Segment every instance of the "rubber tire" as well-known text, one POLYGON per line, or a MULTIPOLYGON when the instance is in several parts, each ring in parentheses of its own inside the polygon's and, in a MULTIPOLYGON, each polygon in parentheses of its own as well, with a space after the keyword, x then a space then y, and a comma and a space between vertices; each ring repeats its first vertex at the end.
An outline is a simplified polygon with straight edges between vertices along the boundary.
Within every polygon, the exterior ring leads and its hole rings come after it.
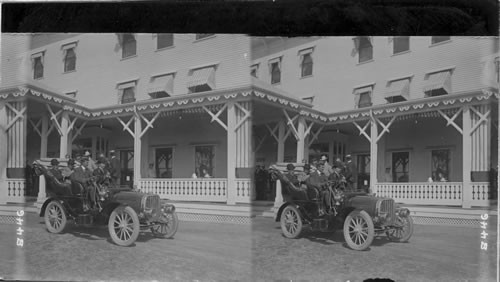
POLYGON ((46 207, 44 215, 44 219, 47 229, 50 233, 54 233, 58 234, 63 232, 65 229, 67 225, 67 216, 64 208, 60 202, 56 200, 52 200, 46 207), (53 226, 56 223, 52 224, 50 223, 51 212, 56 214, 59 224, 57 227, 53 226))
MULTIPOLYGON (((135 211, 131 207, 127 206, 119 206, 114 209, 109 218, 108 225, 108 230, 112 240, 114 243, 120 246, 129 246, 134 243, 137 239, 140 231, 140 226, 139 219, 135 211), (128 238, 128 240, 125 236, 125 240, 122 240, 118 235, 115 229, 115 223, 119 223, 118 216, 124 216, 125 214, 128 218, 127 219, 128 224, 127 225, 132 227, 132 231, 128 238), (129 221, 132 220, 132 222, 129 221)), ((125 235, 126 237, 127 233, 120 233, 125 235)))
POLYGON ((290 205, 285 208, 281 214, 280 222, 283 235, 287 238, 296 239, 301 235, 303 228, 303 222, 299 210, 294 206, 290 205), (293 225, 296 228, 292 228, 293 225))
POLYGON ((397 220, 401 220, 404 221, 404 228, 406 229, 403 233, 399 233, 400 230, 391 230, 386 232, 388 239, 394 242, 407 242, 411 237, 413 233, 414 227, 414 225, 413 220, 411 216, 406 216, 408 217, 397 217, 397 220))
MULTIPOLYGON (((366 249, 370 246, 373 241, 375 235, 373 222, 371 218, 366 211, 362 210, 354 210, 347 216, 344 222, 343 230, 344 238, 347 244, 350 248, 354 250, 361 251, 366 249), (366 230, 366 237, 362 243, 356 243, 356 240, 353 240, 353 237, 349 234, 356 231, 350 232, 351 227, 356 227, 351 224, 359 225, 355 223, 358 222, 364 226, 365 226, 364 230, 366 230)), ((361 241, 362 237, 358 237, 361 241)), ((352 235, 355 236, 355 234, 352 235)))
POLYGON ((173 212, 165 212, 163 216, 167 216, 171 217, 169 221, 169 224, 161 223, 160 223, 153 227, 151 227, 151 231, 154 236, 160 238, 164 238, 169 239, 173 237, 176 233, 178 228, 178 217, 175 211, 173 212), (170 224, 172 225, 169 229, 168 225, 170 224))

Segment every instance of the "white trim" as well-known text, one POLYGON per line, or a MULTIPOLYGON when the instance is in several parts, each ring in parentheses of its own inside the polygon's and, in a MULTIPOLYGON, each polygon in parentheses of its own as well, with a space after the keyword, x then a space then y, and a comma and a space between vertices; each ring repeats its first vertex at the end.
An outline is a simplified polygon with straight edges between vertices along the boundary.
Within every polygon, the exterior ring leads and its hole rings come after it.
POLYGON ((220 63, 220 61, 216 61, 218 62, 214 62, 206 64, 199 65, 188 67, 189 72, 193 72, 194 70, 206 68, 210 67, 214 67, 216 69, 217 67, 220 63))
POLYGON ((43 57, 46 51, 46 49, 44 49, 44 50, 36 52, 36 53, 31 54, 31 59, 34 59, 39 57, 43 57))
POLYGON ((284 55, 281 55, 277 57, 272 58, 274 59, 269 59, 268 62, 269 67, 274 63, 278 63, 278 64, 280 68, 281 71, 281 63, 283 56, 284 55))
POLYGON ((367 83, 358 85, 353 87, 353 93, 354 91, 355 90, 361 88, 363 88, 371 86, 374 88, 374 85, 377 83, 375 82, 370 82, 372 83, 367 83))
POLYGON ((300 49, 297 54, 297 55, 301 57, 305 55, 306 54, 311 54, 313 53, 316 46, 315 45, 310 47, 300 49))
POLYGON ((157 73, 151 74, 150 77, 151 79, 154 78, 158 77, 171 75, 175 77, 175 76, 177 72, 178 71, 166 71, 168 72, 157 73))
POLYGON ((406 79, 410 79, 410 83, 414 76, 414 74, 410 74, 412 75, 408 75, 396 77, 388 78, 387 80, 388 84, 390 82, 406 79))
POLYGON ((452 73, 456 67, 456 65, 452 65, 452 66, 445 67, 437 69, 433 69, 425 72, 425 76, 423 77, 427 77, 431 74, 440 72, 449 71, 451 75, 452 73))
POLYGON ((74 48, 78 47, 77 46, 78 41, 79 40, 67 43, 61 45, 61 50, 66 50, 74 48))
POLYGON ((130 87, 134 87, 136 86, 139 79, 139 77, 138 77, 134 79, 124 80, 126 81, 121 81, 116 83, 116 89, 123 89, 130 87), (123 87, 121 88, 120 87, 125 84, 132 84, 130 83, 134 83, 134 86, 123 87))

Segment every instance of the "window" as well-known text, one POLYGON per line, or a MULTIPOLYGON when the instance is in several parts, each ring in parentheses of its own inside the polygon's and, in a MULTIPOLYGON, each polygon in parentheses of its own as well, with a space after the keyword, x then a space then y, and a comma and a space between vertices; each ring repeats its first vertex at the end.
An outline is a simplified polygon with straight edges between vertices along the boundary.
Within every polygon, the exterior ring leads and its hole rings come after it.
POLYGON ((409 51, 410 37, 406 36, 397 36, 393 38, 393 54, 396 54, 401 53, 407 51, 409 51))
POLYGON ((281 83, 280 82, 281 76, 281 72, 279 64, 279 62, 275 62, 271 64, 271 84, 281 83))
POLYGON ((370 155, 368 154, 359 154, 361 155, 357 155, 357 160, 358 180, 358 188, 367 188, 369 187, 370 179, 370 155))
POLYGON ((204 34, 196 34, 196 40, 197 40, 213 36, 214 35, 216 34, 210 34, 206 33, 204 34))
POLYGON ((392 153, 392 176, 393 182, 409 182, 409 152, 396 152, 392 153))
POLYGON ((315 101, 314 100, 315 96, 305 96, 307 97, 302 97, 302 100, 311 104, 315 101))
POLYGON ((312 75, 313 66, 313 62, 312 58, 311 53, 307 53, 302 56, 301 69, 301 77, 304 77, 312 75))
POLYGON ((406 78, 394 80, 388 82, 388 84, 385 95, 385 99, 386 99, 388 103, 394 103, 409 100, 409 92, 410 87, 411 77, 406 78))
POLYGON ((448 41, 450 40, 450 36, 432 36, 431 40, 431 44, 436 44, 441 42, 448 41))
POLYGON ((360 93, 358 105, 358 108, 369 107, 372 105, 371 97, 371 93, 369 92, 362 92, 364 93, 360 93))
POLYGON ((67 49, 64 58, 64 72, 74 71, 76 68, 76 55, 73 47, 72 49, 67 49))
POLYGON ((369 61, 373 59, 373 47, 369 38, 367 37, 359 37, 359 45, 358 49, 359 57, 359 63, 369 61))
POLYGON ((77 91, 71 91, 73 92, 69 92, 65 93, 66 96, 74 99, 76 98, 77 91))
POLYGON ((125 58, 136 55, 136 40, 134 35, 132 34, 123 34, 122 37, 122 58, 125 58))
POLYGON ((43 73, 44 69, 43 64, 43 53, 39 53, 32 56, 33 70, 34 70, 33 74, 33 78, 36 79, 44 78, 43 77, 43 73))
POLYGON ((118 100, 119 104, 123 104, 135 102, 136 101, 135 94, 136 81, 129 81, 131 82, 122 83, 118 84, 118 100))
POLYGON ((172 178, 173 156, 173 148, 156 148, 155 151, 155 168, 156 168, 154 172, 155 175, 148 175, 148 177, 167 178, 172 178))
POLYGON ((173 39, 173 34, 169 33, 161 33, 157 34, 157 50, 172 46, 173 46, 173 42, 174 38, 173 39))
POLYGON ((194 170, 198 177, 205 177, 207 176, 214 177, 215 171, 214 165, 215 159, 215 145, 205 145, 203 146, 195 146, 195 166, 194 170))
POLYGON ((251 76, 256 77, 254 78, 258 78, 258 74, 257 76, 259 64, 254 64, 256 65, 252 65, 251 68, 251 73, 250 71, 251 76))
POLYGON ((149 88, 147 89, 147 93, 149 94, 151 98, 155 99, 160 98, 169 97, 173 94, 173 90, 174 74, 176 73, 171 73, 167 74, 158 75, 151 77, 149 88))
POLYGON ((435 181, 449 181, 449 175, 450 153, 450 149, 439 149, 431 151, 431 167, 432 179, 435 181))
POLYGON ((423 88, 423 93, 424 91, 426 97, 431 97, 449 94, 452 92, 451 87, 451 81, 452 69, 447 69, 449 70, 440 71, 426 74, 424 81, 425 84, 423 88))
POLYGON ((215 79, 215 75, 216 65, 212 65, 212 66, 194 69, 190 70, 190 75, 188 76, 187 87, 190 93, 195 93, 208 91, 216 89, 215 79))

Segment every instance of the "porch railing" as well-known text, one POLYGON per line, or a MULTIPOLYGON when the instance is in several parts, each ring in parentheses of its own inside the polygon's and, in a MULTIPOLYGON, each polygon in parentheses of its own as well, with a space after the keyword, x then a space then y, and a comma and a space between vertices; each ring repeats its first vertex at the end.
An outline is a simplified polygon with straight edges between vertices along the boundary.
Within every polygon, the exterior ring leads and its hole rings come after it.
POLYGON ((9 179, 6 179, 5 182, 7 187, 4 191, 5 195, 5 202, 23 203, 25 202, 26 192, 26 180, 22 178, 16 179, 11 179, 13 178, 9 179))
POLYGON ((462 206, 462 196, 463 186, 462 182, 438 182, 430 183, 425 182, 421 183, 377 183, 377 196, 388 197, 395 199, 395 201, 407 204, 417 204, 440 205, 455 205, 462 206))
POLYGON ((249 179, 238 178, 240 179, 236 179, 236 202, 243 203, 252 203, 250 202, 254 199, 253 197, 254 193, 253 184, 252 180, 248 178, 249 179))
POLYGON ((161 198, 165 198, 173 200, 186 201, 198 201, 221 202, 227 202, 227 179, 223 178, 197 179, 156 179, 150 178, 148 179, 143 179, 139 180, 139 187, 144 192, 149 192, 160 195, 161 198))
POLYGON ((431 183, 423 182, 421 183, 379 183, 376 185, 377 189, 377 196, 388 197, 394 198, 396 202, 408 204, 439 205, 451 205, 462 206, 464 199, 470 199, 471 206, 488 206, 490 203, 489 199, 490 187, 489 182, 472 182, 468 188, 464 190, 464 186, 462 182, 437 182, 431 183), (469 193, 467 198, 463 193, 469 193))

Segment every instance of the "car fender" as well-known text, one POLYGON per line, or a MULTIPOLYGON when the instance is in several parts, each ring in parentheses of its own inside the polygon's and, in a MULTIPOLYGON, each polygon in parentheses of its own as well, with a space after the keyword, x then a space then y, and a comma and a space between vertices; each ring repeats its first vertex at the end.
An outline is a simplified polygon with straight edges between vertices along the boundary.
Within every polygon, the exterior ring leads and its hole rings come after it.
POLYGON ((46 199, 43 204, 40 210, 39 216, 42 217, 44 216, 46 208, 49 203, 54 200, 60 202, 63 208, 67 215, 68 214, 69 214, 67 205, 65 201, 57 198, 55 197, 51 197, 47 199, 46 199))
POLYGON ((283 211, 287 206, 292 205, 297 208, 302 218, 306 219, 306 220, 310 221, 312 220, 308 217, 307 216, 305 212, 301 206, 295 203, 291 202, 286 202, 282 204, 278 210, 277 214, 276 215, 275 221, 278 222, 280 221, 281 215, 283 211))

